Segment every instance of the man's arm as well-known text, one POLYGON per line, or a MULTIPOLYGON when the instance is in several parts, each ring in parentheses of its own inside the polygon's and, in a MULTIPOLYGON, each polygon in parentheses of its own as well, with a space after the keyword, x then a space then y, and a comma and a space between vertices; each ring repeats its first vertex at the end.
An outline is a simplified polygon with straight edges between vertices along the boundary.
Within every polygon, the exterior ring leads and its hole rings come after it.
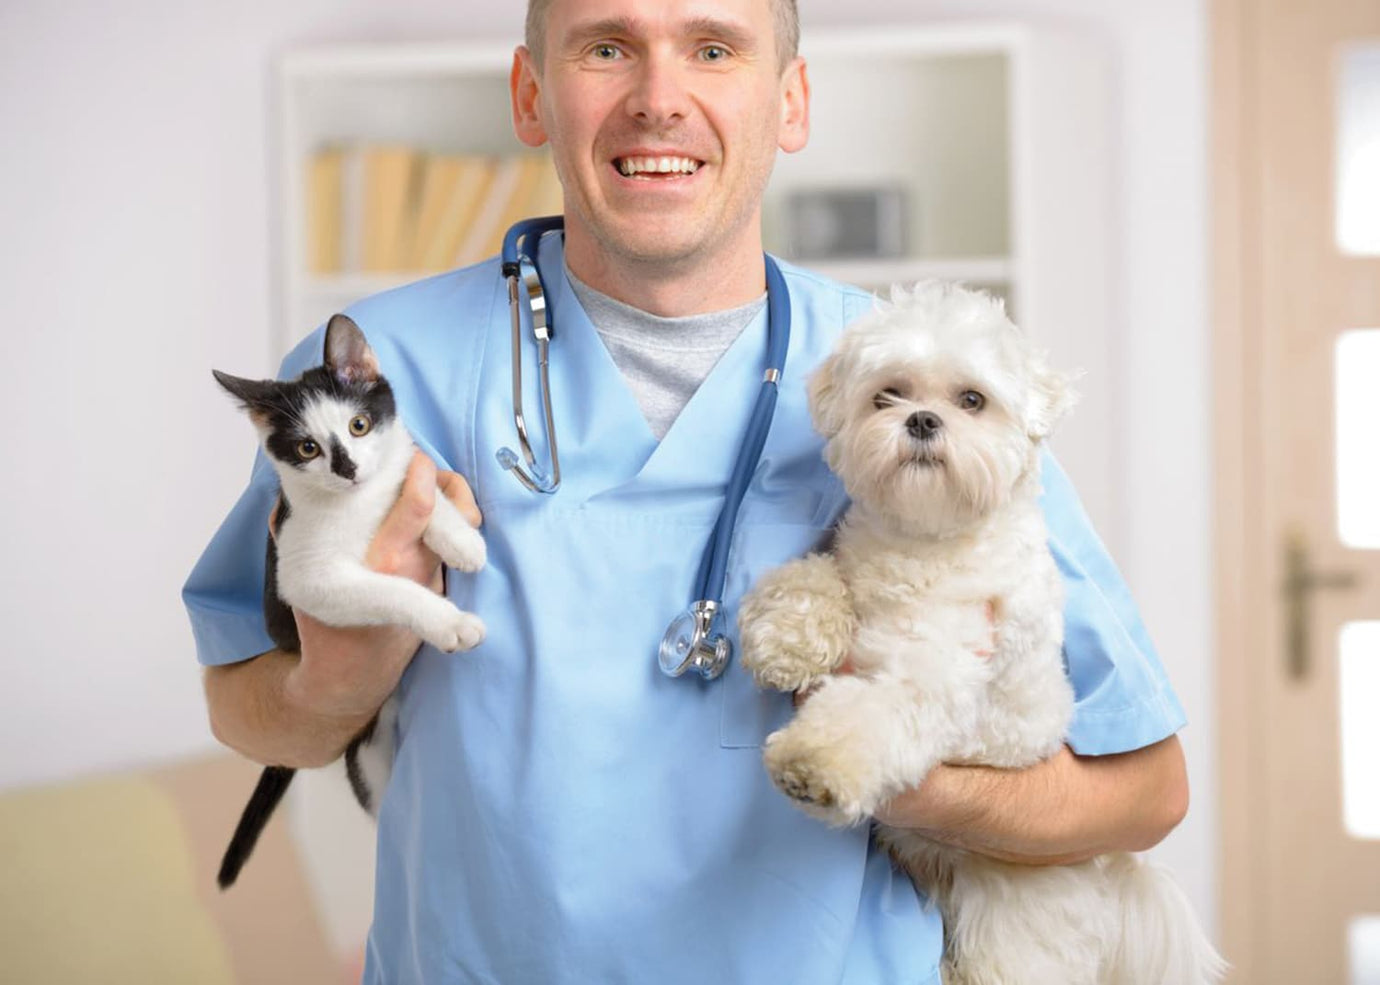
POLYGON ((1026 864, 1069 864, 1111 851, 1143 851, 1157 844, 1182 820, 1188 808, 1188 787, 1182 749, 1175 735, 1153 745, 1123 754, 1088 757, 1077 756, 1066 746, 1048 760, 1023 770, 1005 770, 976 766, 939 766, 919 786, 894 798, 876 817, 894 827, 917 829, 934 840, 1005 861, 1026 864))
MULTIPOLYGON (((266 764, 299 767, 322 766, 338 758, 391 694, 419 646, 419 638, 400 627, 332 628, 300 614, 296 614, 302 654, 273 650, 237 664, 206 668, 204 682, 212 731, 220 741, 253 760, 266 764)), ((441 589, 440 560, 420 541, 431 514, 437 485, 473 524, 481 519, 468 485, 455 473, 437 473, 430 460, 419 452, 413 459, 399 499, 372 541, 365 563, 376 571, 404 576, 441 589)))

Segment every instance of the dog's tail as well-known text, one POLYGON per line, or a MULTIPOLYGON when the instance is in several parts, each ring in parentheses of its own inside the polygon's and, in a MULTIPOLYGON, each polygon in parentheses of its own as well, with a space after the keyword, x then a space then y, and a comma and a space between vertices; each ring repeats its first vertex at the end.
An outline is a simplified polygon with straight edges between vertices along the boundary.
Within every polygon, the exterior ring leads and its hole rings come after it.
POLYGON ((1110 981, 1118 985, 1210 985, 1220 980, 1228 967, 1199 926, 1189 901, 1166 870, 1127 853, 1109 857, 1107 874, 1121 900, 1122 930, 1110 981))

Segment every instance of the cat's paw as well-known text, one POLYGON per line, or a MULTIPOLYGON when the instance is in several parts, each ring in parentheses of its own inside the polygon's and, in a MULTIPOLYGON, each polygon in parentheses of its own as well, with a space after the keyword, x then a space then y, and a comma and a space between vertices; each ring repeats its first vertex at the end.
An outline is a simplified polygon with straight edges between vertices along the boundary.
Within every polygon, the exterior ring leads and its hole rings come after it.
POLYGON ((432 529, 426 539, 429 545, 450 568, 467 573, 476 572, 485 566, 487 558, 487 548, 484 540, 477 530, 465 524, 449 529, 432 529))
POLYGON ((451 612, 444 618, 430 622, 424 627, 419 627, 419 634, 427 643, 444 652, 453 652, 472 649, 480 644, 485 638, 486 628, 478 616, 450 606, 451 612))

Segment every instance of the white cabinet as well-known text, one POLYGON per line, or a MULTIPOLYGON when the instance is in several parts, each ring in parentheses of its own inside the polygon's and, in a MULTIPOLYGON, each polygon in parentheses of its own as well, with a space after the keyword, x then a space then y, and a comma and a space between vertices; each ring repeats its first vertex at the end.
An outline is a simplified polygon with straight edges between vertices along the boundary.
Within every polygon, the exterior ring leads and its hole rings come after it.
MULTIPOLYGON (((886 258, 810 259, 810 267, 871 289, 933 275, 981 284, 1006 295, 1017 321, 1051 350, 1055 364, 1088 371, 1079 388, 1084 400, 1055 442, 1098 524, 1113 520, 1112 427, 1111 224, 1115 210, 1110 71, 1099 42, 1075 34, 1005 22, 806 32, 801 42, 813 91, 810 145, 796 155, 781 155, 764 206, 767 247, 790 258, 790 223, 804 195, 899 188, 903 201, 904 251, 886 258)), ((438 151, 507 155, 523 150, 511 132, 507 91, 511 43, 378 45, 319 48, 290 53, 279 62, 281 240, 277 337, 280 349, 355 298, 412 278, 417 275, 310 275, 306 261, 306 165, 315 149, 334 142, 403 143, 438 151)))

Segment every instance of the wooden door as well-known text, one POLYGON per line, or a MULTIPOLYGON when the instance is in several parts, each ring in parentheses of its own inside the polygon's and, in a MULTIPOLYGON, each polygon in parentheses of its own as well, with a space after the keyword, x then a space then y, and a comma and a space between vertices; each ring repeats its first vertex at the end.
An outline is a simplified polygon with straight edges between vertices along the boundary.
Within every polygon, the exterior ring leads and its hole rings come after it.
MULTIPOLYGON (((1217 526, 1224 952, 1236 966, 1231 981, 1258 985, 1370 985, 1380 981, 1380 960, 1362 972, 1360 951, 1380 943, 1380 724, 1380 662, 1380 246, 1339 246, 1339 172, 1350 166, 1351 189, 1380 197, 1380 167, 1358 170, 1358 148, 1338 152, 1344 102, 1356 120, 1355 79, 1368 60, 1380 74, 1380 0, 1217 0, 1213 16, 1213 144, 1218 497, 1217 526)), ((1347 220, 1380 222, 1380 209, 1351 196, 1347 220)), ((1380 81, 1369 109, 1380 118, 1380 81)), ((1380 156, 1380 119, 1373 126, 1380 156)))

